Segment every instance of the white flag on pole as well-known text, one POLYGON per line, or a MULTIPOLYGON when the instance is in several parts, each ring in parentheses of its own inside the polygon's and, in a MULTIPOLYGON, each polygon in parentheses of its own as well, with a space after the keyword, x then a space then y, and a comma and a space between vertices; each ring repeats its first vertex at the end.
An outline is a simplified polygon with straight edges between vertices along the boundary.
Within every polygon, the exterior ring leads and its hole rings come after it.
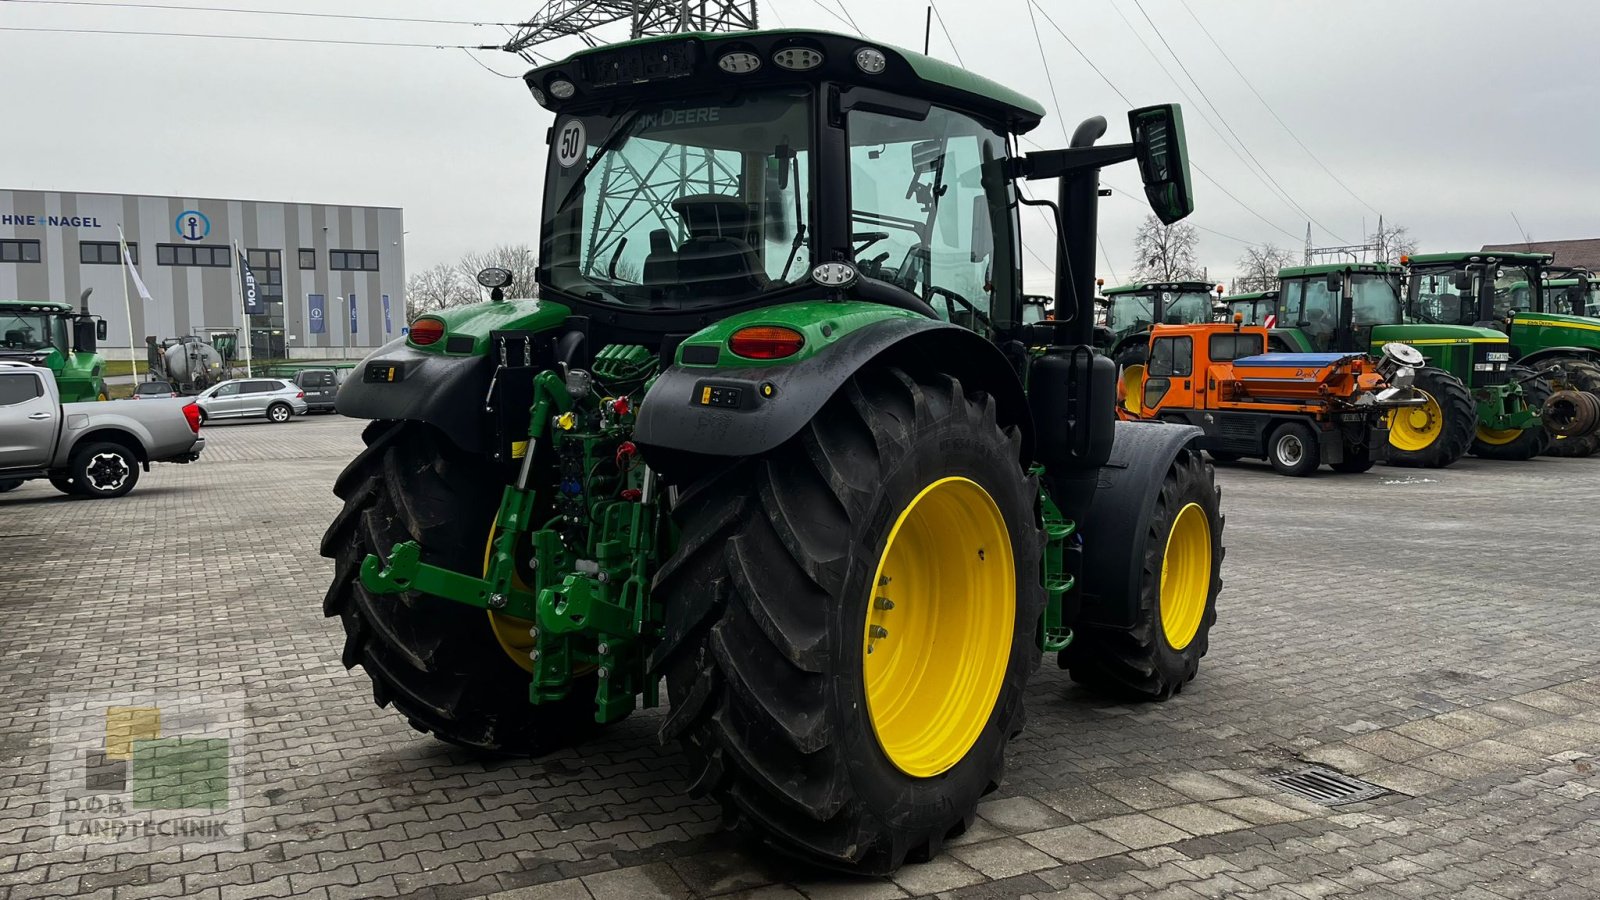
POLYGON ((121 228, 119 225, 118 230, 120 248, 123 260, 129 271, 138 294, 147 304, 152 303, 153 299, 138 272, 131 258, 130 252, 121 228))

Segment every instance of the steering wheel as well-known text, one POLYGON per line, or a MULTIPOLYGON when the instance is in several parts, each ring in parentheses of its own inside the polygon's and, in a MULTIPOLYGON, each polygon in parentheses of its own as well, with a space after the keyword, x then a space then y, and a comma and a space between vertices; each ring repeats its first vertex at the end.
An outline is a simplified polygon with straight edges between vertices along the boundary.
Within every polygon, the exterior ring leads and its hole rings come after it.
POLYGON ((929 287, 929 295, 941 295, 963 307, 985 326, 992 331, 996 329, 988 315, 977 307, 969 300, 963 296, 951 290, 936 285, 929 287))

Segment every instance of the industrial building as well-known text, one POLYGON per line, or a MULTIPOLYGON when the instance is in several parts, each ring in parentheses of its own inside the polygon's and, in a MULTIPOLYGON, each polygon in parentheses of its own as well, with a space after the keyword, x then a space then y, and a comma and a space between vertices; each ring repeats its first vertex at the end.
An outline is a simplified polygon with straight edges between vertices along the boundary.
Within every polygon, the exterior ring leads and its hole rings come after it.
POLYGON ((258 286, 258 313, 249 317, 255 358, 355 358, 401 334, 405 325, 403 212, 398 208, 72 192, 0 190, 0 299, 53 300, 77 304, 82 290, 93 288, 89 310, 108 320, 108 349, 127 346, 129 332, 123 294, 125 286, 131 298, 133 343, 142 349, 146 335, 163 338, 242 327, 243 311, 232 251, 235 242, 246 253, 258 286), (125 235, 138 272, 153 299, 141 301, 117 250, 119 225, 125 235))

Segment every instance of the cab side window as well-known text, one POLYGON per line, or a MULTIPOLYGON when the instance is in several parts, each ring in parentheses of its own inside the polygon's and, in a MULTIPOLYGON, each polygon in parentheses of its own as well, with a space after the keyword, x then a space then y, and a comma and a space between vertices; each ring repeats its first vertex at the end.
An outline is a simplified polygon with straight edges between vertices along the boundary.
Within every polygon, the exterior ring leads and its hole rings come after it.
POLYGON ((0 406, 10 406, 36 399, 43 396, 42 383, 37 375, 26 372, 16 372, 14 373, 0 373, 0 406))
POLYGON ((1167 377, 1189 377, 1192 373, 1192 357, 1193 349, 1191 336, 1160 338, 1153 342, 1150 355, 1149 372, 1150 376, 1167 377))
POLYGON ((1264 352, 1264 340, 1260 335, 1238 333, 1236 334, 1215 334, 1209 337, 1208 348, 1209 359, 1214 362, 1227 362, 1264 352))

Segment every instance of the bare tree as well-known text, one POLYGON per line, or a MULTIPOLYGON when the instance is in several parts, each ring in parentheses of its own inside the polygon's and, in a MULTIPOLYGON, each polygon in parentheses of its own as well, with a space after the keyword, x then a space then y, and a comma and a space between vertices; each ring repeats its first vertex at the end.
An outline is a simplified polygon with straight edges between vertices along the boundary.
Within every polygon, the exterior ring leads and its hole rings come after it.
POLYGON ((456 271, 476 288, 476 279, 479 272, 486 268, 494 267, 508 269, 513 275, 512 286, 506 291, 507 297, 534 297, 536 293, 535 273, 538 260, 528 244, 502 244, 490 250, 465 254, 457 264, 456 271))
POLYGON ((475 282, 463 278, 458 268, 447 264, 439 264, 429 269, 413 274, 407 279, 406 292, 408 321, 422 314, 477 302, 482 298, 475 282))
POLYGON ((1283 268, 1294 265, 1297 254, 1269 243, 1248 246, 1237 261, 1238 269, 1233 279, 1232 288, 1234 293, 1273 290, 1278 287, 1278 272, 1283 268))
POLYGON ((1377 262, 1397 264, 1401 256, 1415 254, 1419 243, 1410 235, 1408 227, 1403 225, 1381 225, 1378 231, 1369 237, 1370 242, 1377 247, 1377 262))
POLYGON ((1204 275, 1195 257, 1199 233, 1191 226, 1181 223, 1165 226, 1153 215, 1148 215, 1134 235, 1134 254, 1137 264, 1133 277, 1138 281, 1165 281, 1198 280, 1204 275))

